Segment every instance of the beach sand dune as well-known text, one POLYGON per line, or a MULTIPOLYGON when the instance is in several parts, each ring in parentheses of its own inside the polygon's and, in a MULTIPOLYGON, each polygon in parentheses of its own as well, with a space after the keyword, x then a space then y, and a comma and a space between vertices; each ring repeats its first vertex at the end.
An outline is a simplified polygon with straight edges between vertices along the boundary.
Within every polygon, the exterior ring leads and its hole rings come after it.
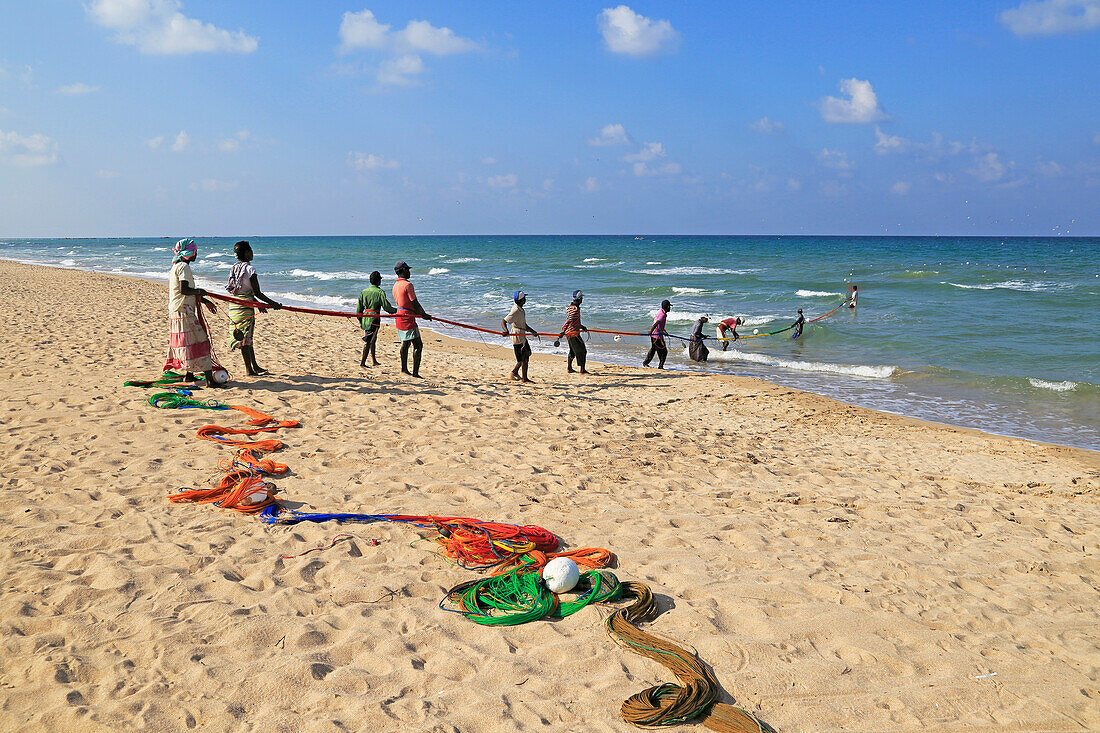
MULTIPOLYGON (((289 446, 274 457, 292 468, 277 484, 282 497, 309 510, 460 515, 545 526, 572 547, 601 545, 618 554, 617 575, 651 584, 665 612, 648 628, 696 649, 723 685, 724 695, 782 730, 1067 731, 1100 729, 1100 593, 1100 462, 1096 453, 1005 438, 873 412, 756 380, 596 365, 592 378, 564 374, 563 359, 535 356, 530 387, 508 382, 511 350, 427 334, 423 381, 399 374, 393 330, 383 329, 378 369, 358 368, 359 331, 351 321, 270 312, 259 317, 257 358, 274 373, 209 396, 303 423, 278 435, 289 446)), ((562 621, 486 629, 436 607, 446 589, 473 575, 436 556, 413 528, 393 524, 275 526, 210 506, 169 504, 164 496, 180 487, 212 487, 228 449, 194 438, 202 424, 243 425, 239 414, 152 409, 146 390, 121 386, 124 380, 159 375, 166 344, 165 287, 148 281, 0 262, 0 462, 0 729, 76 731, 157 730, 312 731, 626 731, 618 706, 629 694, 673 677, 658 665, 616 647, 601 626, 607 611, 591 607, 562 621), (309 555, 343 532, 354 536, 309 555)), ((238 356, 221 351, 230 372, 242 374, 238 356)), ((225 344, 226 320, 217 316, 215 346, 225 344)))

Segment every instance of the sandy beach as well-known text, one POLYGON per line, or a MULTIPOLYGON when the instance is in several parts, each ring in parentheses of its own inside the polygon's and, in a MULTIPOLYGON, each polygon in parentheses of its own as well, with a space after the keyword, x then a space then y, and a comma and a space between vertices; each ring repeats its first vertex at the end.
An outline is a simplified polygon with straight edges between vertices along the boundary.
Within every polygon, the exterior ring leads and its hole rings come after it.
MULTIPOLYGON (((275 481, 281 496, 309 510, 458 515, 545 526, 572 547, 600 545, 618 554, 617 576, 651 584, 665 610, 648 628, 696 649, 733 701, 782 731, 896 730, 1071 731, 1100 729, 1100 454, 887 415, 753 379, 594 365, 591 377, 565 374, 564 359, 535 355, 530 386, 508 381, 512 350, 427 333, 422 381, 399 374, 394 330, 386 325, 379 343, 380 368, 359 368, 360 332, 354 321, 269 312, 259 317, 256 354, 268 377, 244 378, 239 355, 225 353, 226 320, 216 316, 214 345, 234 377, 231 389, 201 394, 303 424, 279 433, 290 475, 275 481)), ((165 501, 176 488, 214 486, 228 449, 194 438, 199 425, 243 425, 238 414, 158 410, 146 404, 150 390, 122 386, 126 379, 159 376, 167 343, 166 285, 149 281, 0 262, 2 429, 0 433, 0 729, 74 731, 158 730, 311 731, 628 731, 618 712, 623 698, 672 677, 663 667, 616 647, 602 627, 608 608, 588 608, 562 621, 485 629, 436 607, 446 589, 474 575, 438 557, 411 527, 390 524, 270 526, 235 512, 165 501), (330 543, 339 532, 355 536, 327 549, 283 560, 330 543)))

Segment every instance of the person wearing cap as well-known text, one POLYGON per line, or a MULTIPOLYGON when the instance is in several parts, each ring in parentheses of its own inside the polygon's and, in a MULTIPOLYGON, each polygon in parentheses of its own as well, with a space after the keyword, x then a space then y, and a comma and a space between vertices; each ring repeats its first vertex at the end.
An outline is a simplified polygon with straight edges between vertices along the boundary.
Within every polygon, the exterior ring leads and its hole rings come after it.
POLYGON ((797 319, 792 325, 794 329, 794 334, 792 335, 792 339, 798 339, 802 334, 806 320, 800 307, 797 312, 797 319))
POLYGON ((704 327, 709 321, 709 315, 703 314, 694 324, 690 335, 691 339, 689 345, 689 356, 692 360, 700 363, 708 361, 709 350, 704 343, 704 339, 709 338, 703 334, 704 327))
POLYGON ((739 317, 732 317, 720 321, 716 327, 716 337, 722 345, 722 351, 728 350, 729 338, 736 342, 740 337, 737 331, 737 327, 743 324, 744 320, 739 317))
POLYGON ((374 367, 379 365, 376 355, 376 344, 380 326, 380 318, 376 316, 383 310, 388 313, 392 314, 396 312, 396 308, 390 304, 384 291, 379 287, 382 279, 380 272, 374 271, 369 274, 369 287, 361 291, 357 305, 357 312, 361 314, 369 314, 360 318, 360 324, 364 332, 363 340, 364 344, 361 359, 361 367, 367 367, 366 361, 369 353, 374 367))
POLYGON ((664 300, 654 319, 653 323, 647 334, 651 337, 651 346, 648 353, 643 362, 643 367, 648 367, 655 354, 659 360, 658 369, 663 369, 668 352, 665 340, 665 327, 668 314, 672 308, 670 301, 664 300))
POLYGON ((412 284, 409 280, 411 269, 405 261, 398 261, 394 268, 397 278, 392 291, 397 313, 395 324, 401 343, 401 371, 419 379, 419 368, 422 356, 423 344, 415 317, 419 316, 431 322, 432 317, 428 315, 418 301, 412 284), (408 356, 411 348, 413 352, 413 369, 411 374, 408 369, 408 356))
POLYGON ((569 348, 567 360, 567 372, 574 373, 573 362, 576 359, 580 374, 588 374, 585 368, 587 349, 581 334, 589 330, 580 322, 580 306, 583 300, 583 294, 581 290, 575 290, 572 295, 572 301, 566 310, 566 321, 559 336, 559 341, 562 336, 567 336, 569 348))
POLYGON ((527 339, 528 332, 539 338, 539 333, 527 325, 525 311, 523 307, 526 301, 526 294, 522 291, 518 290, 513 293, 513 305, 509 313, 501 320, 502 335, 508 336, 511 327, 510 334, 517 362, 510 375, 512 380, 521 380, 525 383, 532 382, 528 377, 529 361, 532 351, 527 339))

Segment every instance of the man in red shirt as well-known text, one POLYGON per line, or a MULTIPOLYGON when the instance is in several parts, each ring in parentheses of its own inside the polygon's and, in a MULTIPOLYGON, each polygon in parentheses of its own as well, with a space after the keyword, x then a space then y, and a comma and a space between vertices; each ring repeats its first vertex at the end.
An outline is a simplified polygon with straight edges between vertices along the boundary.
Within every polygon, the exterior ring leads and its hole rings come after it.
POLYGON ((411 347, 413 351, 413 368, 411 376, 420 378, 419 369, 422 354, 423 342, 414 316, 419 316, 431 322, 432 317, 426 313, 418 301, 412 284, 409 280, 411 269, 405 261, 398 261, 394 268, 398 279, 394 284, 392 292, 397 311, 395 324, 401 343, 401 371, 406 374, 410 374, 408 370, 408 354, 411 347))
POLYGON ((566 311, 566 321, 558 339, 565 335, 568 339, 569 351, 567 359, 567 372, 574 373, 573 362, 576 358, 580 374, 588 374, 586 367, 586 346, 581 334, 588 329, 581 324, 580 317, 580 306, 583 300, 583 292, 577 289, 572 295, 572 301, 566 311))
POLYGON ((731 339, 735 341, 740 338, 736 328, 744 323, 743 319, 739 317, 733 317, 722 320, 717 326, 716 331, 716 335, 722 345, 722 350, 726 351, 728 348, 729 341, 723 339, 731 339))

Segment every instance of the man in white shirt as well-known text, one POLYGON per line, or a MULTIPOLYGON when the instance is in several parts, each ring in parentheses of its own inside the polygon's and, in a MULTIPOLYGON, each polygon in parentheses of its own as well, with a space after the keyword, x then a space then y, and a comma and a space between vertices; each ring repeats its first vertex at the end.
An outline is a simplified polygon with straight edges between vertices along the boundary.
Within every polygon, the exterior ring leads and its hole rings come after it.
POLYGON ((523 307, 526 301, 526 294, 522 291, 515 291, 513 295, 514 305, 509 313, 502 321, 502 335, 509 336, 509 325, 511 329, 510 333, 517 362, 510 375, 512 380, 528 383, 533 382, 528 377, 528 369, 529 361, 532 351, 527 339, 528 332, 540 338, 538 333, 527 325, 525 311, 523 307))

